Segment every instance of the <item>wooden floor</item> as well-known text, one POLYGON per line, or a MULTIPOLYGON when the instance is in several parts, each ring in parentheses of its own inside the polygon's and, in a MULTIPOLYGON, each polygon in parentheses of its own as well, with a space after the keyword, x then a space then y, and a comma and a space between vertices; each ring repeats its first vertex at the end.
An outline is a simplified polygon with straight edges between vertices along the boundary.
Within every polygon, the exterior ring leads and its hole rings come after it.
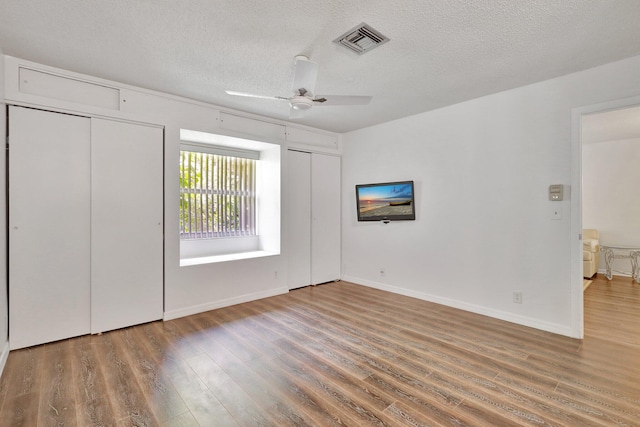
POLYGON ((453 425, 484 426, 534 425, 579 426, 640 425, 640 286, 625 278, 610 282, 598 277, 585 293, 586 339, 576 340, 421 301, 343 282, 296 290, 284 295, 166 322, 156 322, 96 336, 88 336, 12 352, 0 381, 0 426, 307 426, 453 425))

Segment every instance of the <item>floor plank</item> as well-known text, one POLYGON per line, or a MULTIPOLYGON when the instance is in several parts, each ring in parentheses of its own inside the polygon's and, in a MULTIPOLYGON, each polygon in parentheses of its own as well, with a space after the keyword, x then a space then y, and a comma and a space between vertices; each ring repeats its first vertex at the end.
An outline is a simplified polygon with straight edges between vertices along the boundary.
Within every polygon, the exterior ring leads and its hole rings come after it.
POLYGON ((299 289, 283 295, 164 322, 156 322, 94 336, 86 336, 11 352, 0 382, 0 426, 62 425, 67 426, 362 426, 512 426, 589 426, 640 425, 640 284, 616 275, 611 282, 598 275, 585 291, 585 340, 577 340, 447 307, 345 282, 299 289))
POLYGON ((39 409, 38 414, 38 425, 49 426, 77 426, 76 407, 76 395, 73 381, 72 351, 71 344, 67 341, 48 346, 43 356, 44 362, 42 366, 39 409))

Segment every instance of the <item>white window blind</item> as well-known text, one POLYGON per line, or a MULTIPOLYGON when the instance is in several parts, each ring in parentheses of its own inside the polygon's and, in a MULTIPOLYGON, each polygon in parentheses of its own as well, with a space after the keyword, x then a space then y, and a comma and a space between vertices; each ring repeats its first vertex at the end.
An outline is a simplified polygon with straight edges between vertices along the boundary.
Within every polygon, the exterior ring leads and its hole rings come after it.
POLYGON ((256 232, 256 195, 255 191, 256 159, 192 151, 193 147, 184 147, 180 154, 180 239, 207 239, 227 237, 254 236, 256 232))

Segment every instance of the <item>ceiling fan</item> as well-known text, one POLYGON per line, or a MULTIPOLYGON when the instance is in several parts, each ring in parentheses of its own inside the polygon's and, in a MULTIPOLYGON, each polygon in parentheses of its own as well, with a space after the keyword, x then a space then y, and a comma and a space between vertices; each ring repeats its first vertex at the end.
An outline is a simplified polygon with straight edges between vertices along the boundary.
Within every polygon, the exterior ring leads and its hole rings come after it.
POLYGON ((293 95, 289 97, 277 96, 267 96, 228 90, 224 91, 230 95, 264 99, 285 100, 289 102, 291 109, 292 115, 298 113, 308 110, 313 106, 335 106, 358 105, 367 105, 371 100, 372 96, 356 96, 330 95, 316 96, 314 92, 318 69, 318 64, 309 60, 307 56, 299 55, 294 58, 295 72, 292 87, 293 95))

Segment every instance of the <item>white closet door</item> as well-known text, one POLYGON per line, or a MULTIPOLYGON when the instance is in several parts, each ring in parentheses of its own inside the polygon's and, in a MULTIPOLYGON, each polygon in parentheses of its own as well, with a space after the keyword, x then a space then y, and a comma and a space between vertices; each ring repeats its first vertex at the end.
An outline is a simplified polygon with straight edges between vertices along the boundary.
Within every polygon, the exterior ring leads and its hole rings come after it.
POLYGON ((91 332, 96 333, 160 319, 163 313, 163 132, 161 128, 97 119, 92 119, 92 198, 91 215, 92 219, 91 292, 91 332))
POLYGON ((310 285, 311 281, 311 183, 310 179, 311 159, 310 153, 289 150, 287 166, 288 170, 288 190, 287 197, 288 201, 287 218, 288 285, 292 289, 310 285))
POLYGON ((311 237, 311 284, 317 284, 340 279, 341 247, 341 174, 340 157, 313 153, 311 160, 311 191, 312 197, 311 204, 312 214, 311 237))
POLYGON ((15 349, 90 333, 90 119, 81 117, 11 106, 9 111, 10 146, 9 155, 9 254, 10 348, 15 349))

